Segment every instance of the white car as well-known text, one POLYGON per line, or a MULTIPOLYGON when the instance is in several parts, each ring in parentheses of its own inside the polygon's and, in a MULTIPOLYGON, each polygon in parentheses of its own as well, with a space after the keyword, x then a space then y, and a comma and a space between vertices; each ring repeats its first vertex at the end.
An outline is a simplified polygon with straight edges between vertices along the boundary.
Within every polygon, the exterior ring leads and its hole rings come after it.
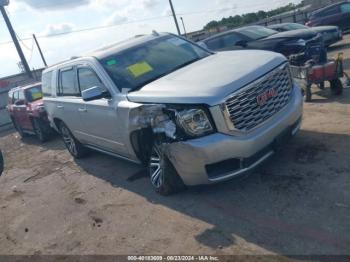
POLYGON ((293 83, 286 58, 280 54, 264 51, 236 51, 213 53, 187 40, 168 33, 155 34, 135 38, 105 48, 88 55, 80 57, 52 66, 43 72, 42 85, 45 106, 52 126, 60 132, 69 151, 74 157, 79 158, 84 156, 88 148, 148 166, 151 184, 160 194, 170 194, 192 185, 216 183, 247 173, 275 153, 278 146, 283 144, 300 129, 303 110, 303 101, 300 88, 293 83))

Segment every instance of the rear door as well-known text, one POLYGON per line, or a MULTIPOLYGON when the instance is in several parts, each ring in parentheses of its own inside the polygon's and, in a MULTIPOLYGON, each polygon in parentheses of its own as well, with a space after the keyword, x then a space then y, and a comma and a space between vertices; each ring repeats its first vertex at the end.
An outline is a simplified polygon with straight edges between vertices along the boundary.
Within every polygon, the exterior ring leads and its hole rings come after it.
POLYGON ((102 149, 123 155, 125 152, 124 144, 121 140, 120 131, 120 125, 124 124, 118 121, 118 117, 115 99, 112 99, 110 93, 96 72, 88 65, 82 65, 77 67, 78 82, 81 92, 87 89, 98 86, 104 89, 108 97, 86 102, 79 107, 80 116, 83 124, 83 128, 80 135, 84 142, 102 149))
POLYGON ((340 5, 341 17, 341 21, 339 26, 343 29, 347 29, 350 28, 350 3, 345 3, 340 5))

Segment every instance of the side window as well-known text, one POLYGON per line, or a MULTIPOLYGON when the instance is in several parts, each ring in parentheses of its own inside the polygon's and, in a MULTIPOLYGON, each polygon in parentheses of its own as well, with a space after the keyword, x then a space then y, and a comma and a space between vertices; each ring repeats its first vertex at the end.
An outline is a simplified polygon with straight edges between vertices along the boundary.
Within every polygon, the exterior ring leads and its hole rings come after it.
POLYGON ((74 68, 70 68, 72 69, 65 70, 61 70, 60 73, 60 79, 59 77, 60 86, 59 95, 64 96, 80 96, 80 93, 78 87, 76 83, 76 76, 74 68))
POLYGON ((25 95, 23 90, 19 90, 18 95, 18 100, 25 100, 25 95))
POLYGON ((78 71, 78 78, 80 90, 81 92, 87 89, 97 86, 101 87, 105 89, 103 84, 99 78, 93 70, 88 68, 79 68, 78 71))
POLYGON ((345 3, 347 4, 342 4, 341 7, 341 12, 344 13, 350 13, 350 3, 345 3))
POLYGON ((339 6, 336 6, 332 7, 328 9, 325 10, 319 14, 319 17, 334 15, 338 13, 339 11, 339 6))
POLYGON ((11 92, 8 92, 8 104, 13 104, 13 94, 15 93, 11 92))
POLYGON ((50 72, 46 72, 48 73, 43 74, 42 79, 42 92, 44 96, 49 97, 47 96, 52 96, 52 71, 50 72))
POLYGON ((230 34, 228 34, 222 37, 223 45, 223 47, 229 47, 233 46, 239 41, 243 40, 240 36, 234 33, 230 34))
POLYGON ((17 91, 13 93, 13 104, 15 104, 19 99, 19 92, 17 91))
POLYGON ((207 45, 209 49, 216 50, 223 48, 222 39, 219 37, 212 39, 206 42, 206 46, 207 45))

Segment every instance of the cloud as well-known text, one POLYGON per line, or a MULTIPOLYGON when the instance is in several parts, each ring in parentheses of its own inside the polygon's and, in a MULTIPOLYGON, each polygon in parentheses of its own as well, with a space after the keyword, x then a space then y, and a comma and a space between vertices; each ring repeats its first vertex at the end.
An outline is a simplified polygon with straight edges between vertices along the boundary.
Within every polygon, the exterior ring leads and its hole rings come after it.
POLYGON ((105 24, 108 25, 114 25, 123 23, 129 20, 128 19, 126 16, 119 14, 121 13, 117 11, 117 12, 114 13, 106 19, 105 24))
POLYGON ((143 6, 143 8, 150 9, 155 7, 158 3, 158 1, 156 0, 141 0, 140 3, 141 1, 141 6, 143 6))
POLYGON ((121 0, 117 2, 108 0, 96 0, 95 4, 98 3, 104 7, 114 4, 119 6, 114 6, 117 10, 111 15, 106 19, 104 24, 108 25, 112 25, 124 23, 131 20, 139 19, 143 17, 149 12, 153 10, 158 4, 160 0, 121 0))
POLYGON ((162 16, 171 16, 172 14, 171 8, 169 7, 168 7, 162 12, 162 16))
POLYGON ((57 34, 70 33, 74 29, 74 25, 67 23, 62 23, 60 24, 52 24, 48 25, 43 33, 43 35, 47 36, 57 34))
POLYGON ((16 0, 13 2, 23 3, 34 9, 45 9, 49 10, 62 9, 67 9, 89 4, 91 0, 16 0))

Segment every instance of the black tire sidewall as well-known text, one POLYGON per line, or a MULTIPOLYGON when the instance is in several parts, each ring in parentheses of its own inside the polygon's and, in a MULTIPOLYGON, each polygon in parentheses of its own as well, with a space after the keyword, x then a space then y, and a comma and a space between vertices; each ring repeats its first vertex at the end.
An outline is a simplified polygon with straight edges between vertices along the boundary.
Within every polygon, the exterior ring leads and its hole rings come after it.
POLYGON ((48 139, 48 135, 44 127, 43 127, 40 119, 33 119, 33 123, 34 131, 38 139, 42 142, 46 142, 48 139), (36 131, 40 130, 40 134, 36 131))

